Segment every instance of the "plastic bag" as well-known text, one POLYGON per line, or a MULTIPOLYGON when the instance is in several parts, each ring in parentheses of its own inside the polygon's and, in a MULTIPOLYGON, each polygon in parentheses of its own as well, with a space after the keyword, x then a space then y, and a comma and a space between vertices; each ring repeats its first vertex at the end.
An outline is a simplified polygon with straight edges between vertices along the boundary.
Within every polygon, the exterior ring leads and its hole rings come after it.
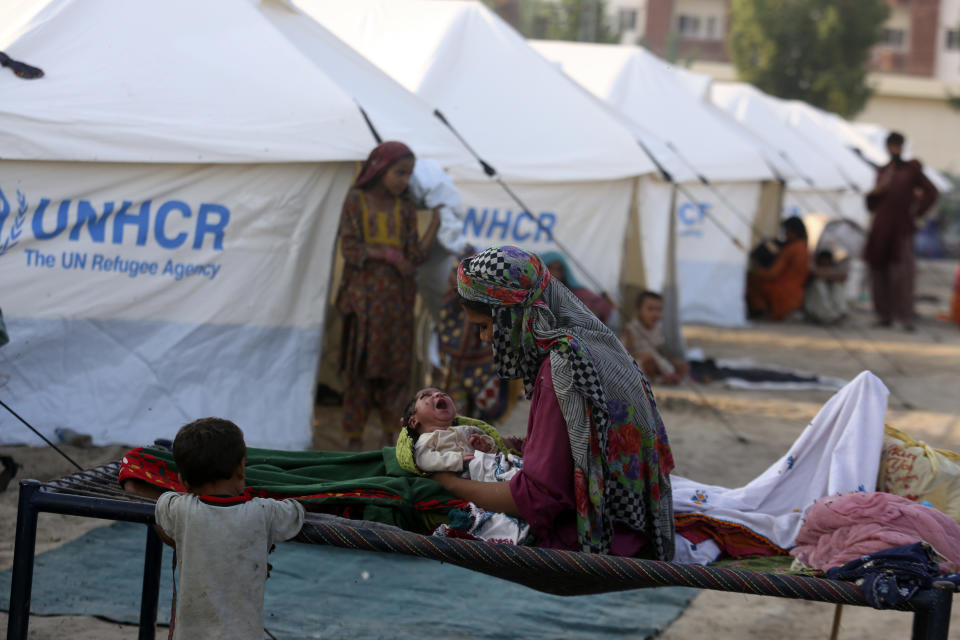
POLYGON ((886 426, 877 486, 877 490, 895 494, 919 502, 925 501, 960 523, 960 454, 945 449, 935 449, 890 426, 886 426))

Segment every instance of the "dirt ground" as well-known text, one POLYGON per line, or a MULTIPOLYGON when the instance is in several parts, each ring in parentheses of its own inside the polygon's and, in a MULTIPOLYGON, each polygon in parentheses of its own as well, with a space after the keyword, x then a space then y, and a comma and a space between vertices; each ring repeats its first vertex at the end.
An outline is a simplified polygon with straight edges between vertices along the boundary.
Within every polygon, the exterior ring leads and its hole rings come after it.
MULTIPOLYGON (((701 347, 710 358, 740 358, 848 379, 867 368, 882 378, 891 390, 888 423, 936 447, 960 450, 960 328, 935 319, 947 307, 955 262, 921 263, 917 305, 922 317, 914 334, 897 329, 875 329, 867 305, 858 305, 844 325, 828 329, 795 322, 777 325, 759 323, 744 329, 721 329, 698 324, 684 327, 688 347, 701 347)), ((784 452, 830 396, 828 391, 742 391, 712 385, 655 389, 676 457, 678 474, 722 486, 740 486, 755 477, 784 452)), ((708 637, 718 640, 741 638, 829 638, 835 610, 834 605, 710 591, 703 591, 674 623, 658 637, 667 640, 708 637)), ((137 637, 137 628, 84 617, 33 617, 30 623, 31 639, 65 638, 115 640, 137 637)), ((844 606, 838 638, 909 638, 911 615, 844 606)), ((17 478, 51 479, 71 472, 70 464, 46 447, 0 447, 0 454, 12 455, 25 466, 17 478)), ((37 553, 56 547, 105 522, 74 517, 41 514, 37 539, 37 553)), ((0 495, 0 570, 10 567, 12 560, 17 501, 16 482, 0 495)), ((314 444, 321 449, 343 449, 336 407, 320 411, 314 444)), ((85 467, 117 459, 125 449, 124 445, 83 449, 67 447, 65 451, 85 467)), ((522 403, 500 429, 507 434, 523 434, 526 416, 522 403)), ((960 606, 954 608, 950 638, 960 639, 960 606)), ((369 428, 365 443, 372 448, 380 446, 378 430, 369 428)), ((16 422, 3 418, 4 430, 21 428, 16 422)), ((6 628, 6 614, 0 613, 0 628, 6 628)))

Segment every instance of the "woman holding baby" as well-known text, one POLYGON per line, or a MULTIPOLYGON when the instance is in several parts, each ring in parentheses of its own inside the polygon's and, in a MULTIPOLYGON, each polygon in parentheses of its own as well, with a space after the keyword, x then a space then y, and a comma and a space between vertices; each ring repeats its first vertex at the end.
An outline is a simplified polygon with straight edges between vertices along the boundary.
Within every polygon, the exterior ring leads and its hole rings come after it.
POLYGON ((510 246, 491 248, 461 262, 458 272, 458 291, 469 320, 480 327, 482 338, 491 343, 499 377, 523 380, 531 405, 523 451, 523 469, 508 482, 478 482, 446 472, 432 476, 451 493, 484 509, 524 518, 530 525, 540 546, 666 560, 672 559, 674 526, 669 474, 673 466, 672 453, 648 383, 616 336, 564 287, 553 285, 550 272, 537 255, 510 246))

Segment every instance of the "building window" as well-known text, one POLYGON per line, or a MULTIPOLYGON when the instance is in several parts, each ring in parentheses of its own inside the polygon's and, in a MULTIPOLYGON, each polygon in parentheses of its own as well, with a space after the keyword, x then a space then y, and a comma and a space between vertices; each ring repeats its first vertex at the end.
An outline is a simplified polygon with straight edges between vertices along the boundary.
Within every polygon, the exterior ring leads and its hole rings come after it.
POLYGON ((720 39, 717 27, 718 23, 716 16, 711 16, 706 19, 705 38, 708 40, 715 40, 720 39))
POLYGON ((956 30, 947 30, 946 35, 946 48, 949 50, 956 50, 960 49, 960 31, 956 30))
POLYGON ((700 16, 680 15, 677 18, 677 31, 682 37, 691 38, 697 38, 700 34, 700 16))
POLYGON ((636 30, 637 18, 637 9, 627 9, 621 8, 619 11, 618 19, 620 31, 632 31, 636 30))
POLYGON ((891 48, 891 49, 902 50, 906 48, 906 30, 897 28, 884 28, 880 40, 879 44, 891 48))

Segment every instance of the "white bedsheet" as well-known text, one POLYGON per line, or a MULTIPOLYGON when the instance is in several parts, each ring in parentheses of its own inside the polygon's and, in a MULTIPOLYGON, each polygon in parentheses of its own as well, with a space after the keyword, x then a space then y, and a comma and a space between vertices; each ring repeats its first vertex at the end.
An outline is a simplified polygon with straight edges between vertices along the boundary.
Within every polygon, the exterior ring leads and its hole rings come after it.
MULTIPOLYGON (((745 526, 783 549, 793 547, 805 511, 819 498, 856 491, 875 491, 884 434, 884 420, 889 392, 881 380, 869 371, 864 371, 835 394, 823 407, 786 453, 759 476, 743 487, 729 488, 705 484, 676 475, 672 476, 674 508, 676 513, 701 513, 716 519, 745 526)), ((675 561, 703 564, 716 559, 715 545, 696 545, 677 535, 675 561)))

